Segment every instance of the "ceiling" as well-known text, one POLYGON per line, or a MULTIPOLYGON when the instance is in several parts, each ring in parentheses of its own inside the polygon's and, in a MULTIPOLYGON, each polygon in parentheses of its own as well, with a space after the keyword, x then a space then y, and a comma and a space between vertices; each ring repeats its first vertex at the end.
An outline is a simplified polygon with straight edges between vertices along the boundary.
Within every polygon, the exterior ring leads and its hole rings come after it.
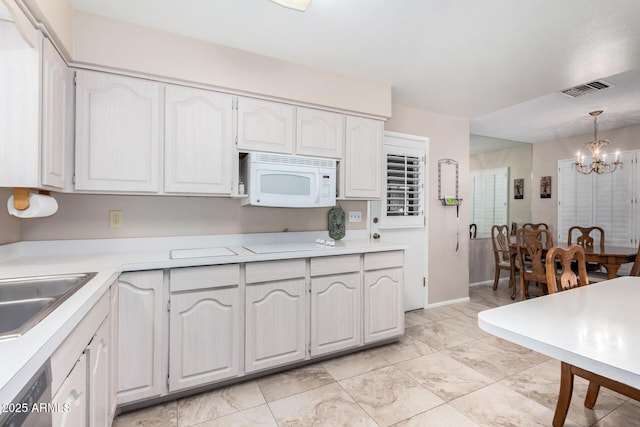
POLYGON ((471 134, 531 143, 592 132, 593 122, 587 112, 597 109, 606 110, 599 120, 600 131, 640 122, 640 0, 313 0, 305 13, 284 8, 265 0, 70 0, 77 9, 347 75, 392 85, 392 103, 443 114, 471 119, 471 134), (573 99, 556 92, 598 79, 605 79, 616 87, 573 99))

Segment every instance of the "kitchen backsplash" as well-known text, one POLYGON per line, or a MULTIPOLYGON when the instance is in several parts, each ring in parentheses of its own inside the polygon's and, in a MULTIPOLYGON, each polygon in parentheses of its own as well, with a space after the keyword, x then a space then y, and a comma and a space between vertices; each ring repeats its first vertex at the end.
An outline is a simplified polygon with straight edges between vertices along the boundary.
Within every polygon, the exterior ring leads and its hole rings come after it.
MULTIPOLYGON (((59 211, 51 217, 19 220, 8 215, 4 205, 11 192, 0 189, 0 198, 3 202, 0 218, 0 243, 9 243, 22 240, 50 240, 197 235, 257 233, 291 231, 312 231, 327 230, 327 216, 330 208, 294 209, 241 206, 238 199, 206 197, 128 196, 105 195, 51 194, 58 200, 59 211), (122 211, 122 228, 109 228, 109 210, 122 211)), ((367 204, 363 201, 338 201, 345 211, 355 210, 362 212, 362 223, 347 223, 347 230, 367 229, 367 204)))

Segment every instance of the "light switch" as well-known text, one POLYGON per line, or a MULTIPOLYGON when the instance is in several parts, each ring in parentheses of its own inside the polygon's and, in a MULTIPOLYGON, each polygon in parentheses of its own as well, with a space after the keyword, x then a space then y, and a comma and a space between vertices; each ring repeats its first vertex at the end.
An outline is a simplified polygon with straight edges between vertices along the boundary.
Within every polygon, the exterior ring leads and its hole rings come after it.
POLYGON ((362 221, 362 216, 361 211, 349 211, 349 222, 352 223, 358 223, 362 221))

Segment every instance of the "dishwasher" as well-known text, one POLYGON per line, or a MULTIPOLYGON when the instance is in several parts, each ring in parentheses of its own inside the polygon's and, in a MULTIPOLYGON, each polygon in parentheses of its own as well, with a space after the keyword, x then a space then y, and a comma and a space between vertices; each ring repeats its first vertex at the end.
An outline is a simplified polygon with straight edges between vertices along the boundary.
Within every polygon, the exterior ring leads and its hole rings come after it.
POLYGON ((48 360, 27 383, 11 403, 2 403, 2 407, 0 413, 0 427, 44 427, 52 425, 52 414, 49 406, 51 402, 51 370, 50 363, 48 360))

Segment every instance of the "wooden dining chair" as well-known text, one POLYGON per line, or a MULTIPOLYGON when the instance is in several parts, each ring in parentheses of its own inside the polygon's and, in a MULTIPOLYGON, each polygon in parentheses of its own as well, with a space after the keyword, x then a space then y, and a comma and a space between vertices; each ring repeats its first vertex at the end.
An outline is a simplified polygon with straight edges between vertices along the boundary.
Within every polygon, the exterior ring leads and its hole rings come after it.
MULTIPOLYGON (((590 227, 574 226, 569 228, 567 245, 569 246, 573 244, 573 237, 574 231, 581 233, 575 238, 575 244, 579 245, 586 249, 586 248, 593 247, 596 241, 595 236, 597 239, 598 245, 602 248, 604 247, 605 239, 605 231, 600 227, 594 226, 590 227)), ((596 263, 591 263, 589 262, 586 264, 587 272, 598 272, 602 270, 600 265, 596 263)))
MULTIPOLYGON (((584 403, 585 407, 592 409, 596 403, 601 385, 602 386, 640 401, 640 391, 625 384, 615 381, 565 362, 561 362, 561 378, 559 395, 553 421, 554 426, 563 426, 570 404, 574 380, 576 375, 590 381, 584 403)), ((584 248, 579 245, 572 245, 566 249, 554 247, 547 252, 546 261, 547 283, 549 294, 589 284, 587 273, 584 248), (577 275, 571 268, 572 262, 577 263, 578 269, 577 275), (561 266, 559 271, 557 260, 561 266)), ((635 266, 638 261, 637 256, 635 266)))
MULTIPOLYGON (((509 284, 510 288, 515 285, 515 277, 512 277, 511 272, 511 254, 509 246, 509 231, 507 225, 493 225, 491 229, 492 246, 493 248, 495 263, 495 270, 493 290, 497 289, 501 271, 505 270, 510 272, 509 284)), ((517 271, 517 266, 514 267, 517 271)))
POLYGON ((532 280, 539 285, 541 294, 545 294, 546 274, 543 252, 553 246, 553 240, 551 232, 546 229, 536 229, 534 230, 522 228, 516 232, 516 244, 518 264, 520 268, 520 299, 523 300, 529 298, 529 284, 532 280))
POLYGON ((600 227, 595 226, 589 227, 575 226, 571 226, 568 231, 568 238, 567 245, 569 246, 573 244, 573 237, 574 231, 581 233, 576 237, 575 244, 582 246, 584 248, 589 247, 593 247, 595 242, 594 233, 598 239, 598 244, 602 247, 604 246, 605 238, 605 231, 600 227))
POLYGON ((536 230, 539 229, 544 229, 548 230, 549 228, 547 224, 545 223, 526 223, 521 227, 524 229, 536 230))
POLYGON ((470 226, 470 237, 471 239, 475 239, 477 236, 477 226, 475 223, 471 223, 470 226))
POLYGON ((546 277, 549 294, 557 293, 559 291, 589 284, 587 275, 584 248, 579 245, 571 245, 566 249, 558 247, 553 247, 547 252, 545 266, 546 264, 546 277), (572 266, 573 261, 577 264, 577 274, 573 271, 572 266))

